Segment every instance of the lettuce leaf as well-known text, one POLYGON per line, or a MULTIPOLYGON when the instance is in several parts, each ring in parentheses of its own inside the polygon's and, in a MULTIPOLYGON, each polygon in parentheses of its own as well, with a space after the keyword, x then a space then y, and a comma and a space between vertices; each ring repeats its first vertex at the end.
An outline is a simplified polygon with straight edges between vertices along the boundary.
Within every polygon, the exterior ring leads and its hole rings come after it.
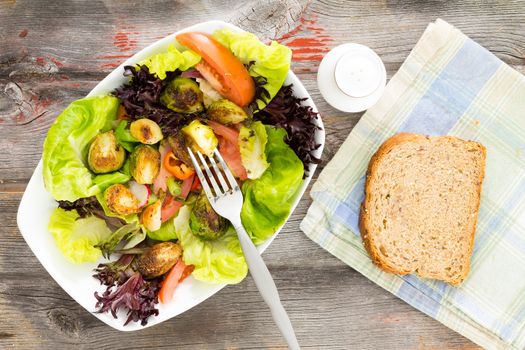
POLYGON ((127 121, 123 120, 122 120, 115 129, 114 134, 117 141, 125 150, 131 153, 134 149, 136 145, 136 144, 140 142, 132 136, 130 132, 126 127, 127 125, 127 121))
POLYGON ((195 269, 192 274, 196 280, 212 283, 224 283, 233 284, 238 283, 244 279, 248 272, 248 268, 235 230, 231 226, 224 235, 217 239, 212 241, 200 239, 192 233, 189 224, 191 209, 188 205, 184 205, 180 210, 173 222, 177 236, 183 249, 183 259, 186 265, 194 265, 195 269))
POLYGON ((166 241, 178 239, 175 231, 175 227, 173 221, 176 219, 170 219, 162 224, 160 229, 157 230, 152 232, 150 231, 147 232, 147 236, 152 239, 160 241, 166 241))
POLYGON ((244 201, 241 213, 241 218, 243 225, 255 244, 261 244, 269 237, 284 223, 288 216, 297 193, 301 185, 304 172, 303 164, 294 152, 284 141, 286 134, 285 129, 265 126, 268 137, 266 148, 266 157, 271 165, 258 180, 247 180, 242 187, 244 201))
POLYGON ((74 263, 94 262, 101 257, 102 254, 100 249, 93 247, 108 238, 111 234, 110 230, 102 219, 92 216, 81 219, 75 210, 68 211, 58 208, 53 211, 48 225, 48 229, 52 235, 58 248, 67 259, 74 263))
POLYGON ((235 32, 229 29, 220 29, 213 32, 213 37, 230 50, 243 64, 248 65, 253 62, 249 69, 250 75, 254 77, 264 77, 266 80, 266 84, 262 86, 269 92, 269 98, 267 101, 257 100, 258 107, 262 110, 277 93, 283 84, 288 73, 290 67, 292 52, 289 48, 274 41, 269 45, 263 44, 254 34, 246 32, 235 32))
POLYGON ((56 200, 64 200, 73 201, 80 198, 93 196, 102 191, 111 184, 127 182, 130 176, 117 172, 100 175, 95 175, 85 166, 84 161, 87 157, 88 147, 91 141, 99 132, 109 130, 116 115, 119 102, 117 97, 105 96, 103 97, 92 97, 78 100, 71 103, 58 117, 50 129, 44 142, 43 151, 43 175, 46 188, 56 200))
POLYGON ((166 73, 177 70, 185 71, 197 64, 200 61, 201 57, 194 52, 190 50, 183 51, 182 53, 176 49, 174 45, 170 45, 166 52, 154 55, 140 62, 139 65, 145 65, 149 68, 149 72, 156 75, 162 80, 166 78, 166 73))
POLYGON ((238 139, 242 163, 247 173, 248 179, 256 179, 260 177, 269 166, 266 158, 265 149, 267 141, 267 135, 265 127, 259 120, 251 124, 250 127, 241 126, 238 139))

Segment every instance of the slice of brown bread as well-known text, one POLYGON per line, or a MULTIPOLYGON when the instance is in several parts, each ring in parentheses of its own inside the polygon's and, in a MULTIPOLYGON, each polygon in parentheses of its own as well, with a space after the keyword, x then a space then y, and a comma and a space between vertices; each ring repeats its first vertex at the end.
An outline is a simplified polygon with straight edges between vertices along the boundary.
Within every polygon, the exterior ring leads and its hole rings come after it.
POLYGON ((438 137, 429 137, 408 133, 400 133, 387 140, 370 160, 365 187, 365 198, 361 206, 360 221, 360 229, 364 244, 374 263, 386 271, 398 274, 407 274, 416 272, 422 277, 437 279, 453 284, 460 284, 468 275, 475 234, 486 155, 485 147, 478 143, 448 136, 438 137))

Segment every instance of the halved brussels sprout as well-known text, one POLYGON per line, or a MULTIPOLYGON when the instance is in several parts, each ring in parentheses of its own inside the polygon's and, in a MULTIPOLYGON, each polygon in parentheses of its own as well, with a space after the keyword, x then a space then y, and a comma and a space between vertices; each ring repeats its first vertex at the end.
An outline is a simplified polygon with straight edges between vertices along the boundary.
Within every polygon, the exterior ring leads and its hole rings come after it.
POLYGON ((144 144, 148 144, 152 145, 162 140, 163 136, 161 129, 157 123, 150 119, 143 118, 133 121, 130 125, 130 134, 140 142, 144 144))
POLYGON ((144 145, 140 145, 135 148, 130 157, 130 173, 137 183, 142 184, 152 184, 160 169, 160 154, 157 150, 150 146, 144 145))
POLYGON ((161 228, 162 223, 161 219, 161 215, 162 201, 157 199, 155 202, 149 205, 142 211, 141 216, 141 221, 144 226, 147 230, 152 232, 157 230, 161 228))
POLYGON ((193 120, 190 124, 182 128, 182 132, 190 138, 192 148, 196 151, 199 151, 205 155, 211 156, 218 145, 218 140, 213 131, 211 127, 203 124, 197 120, 193 120))
POLYGON ((209 118, 223 124, 230 124, 239 123, 247 119, 249 117, 244 110, 240 107, 234 103, 226 99, 222 99, 212 103, 207 110, 207 114, 209 118))
POLYGON ((104 199, 108 208, 113 212, 120 215, 127 215, 137 213, 139 210, 139 205, 138 200, 128 188, 121 184, 114 184, 107 188, 104 193, 104 199))
POLYGON ((176 112, 183 113, 196 113, 203 110, 203 95, 197 84, 193 79, 185 78, 179 76, 169 82, 162 92, 160 98, 161 103, 165 105, 168 108, 176 112))
POLYGON ((136 262, 137 270, 146 278, 154 278, 162 275, 169 271, 177 262, 182 254, 182 249, 180 245, 172 242, 161 242, 163 243, 158 243, 151 247, 139 256, 136 262))
POLYGON ((213 240, 219 238, 226 232, 228 225, 228 221, 216 213, 213 209, 205 193, 201 191, 196 200, 192 211, 190 215, 190 227, 194 235, 206 240, 213 240))
POLYGON ((121 168, 125 160, 125 151, 118 143, 112 130, 107 132, 98 134, 90 145, 88 153, 88 166, 93 172, 99 174, 113 172, 121 168))

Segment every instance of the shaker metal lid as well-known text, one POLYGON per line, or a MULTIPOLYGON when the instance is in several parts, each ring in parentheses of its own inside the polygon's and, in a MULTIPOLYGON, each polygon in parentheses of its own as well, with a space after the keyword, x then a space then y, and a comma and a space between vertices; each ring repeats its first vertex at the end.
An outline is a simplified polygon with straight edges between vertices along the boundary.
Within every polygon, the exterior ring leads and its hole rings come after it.
POLYGON ((366 46, 353 43, 348 43, 336 47, 329 52, 323 59, 319 67, 317 79, 319 88, 321 93, 327 102, 335 108, 345 112, 358 112, 363 111, 374 105, 379 99, 383 93, 386 82, 386 71, 383 63, 377 54, 372 50, 366 46))

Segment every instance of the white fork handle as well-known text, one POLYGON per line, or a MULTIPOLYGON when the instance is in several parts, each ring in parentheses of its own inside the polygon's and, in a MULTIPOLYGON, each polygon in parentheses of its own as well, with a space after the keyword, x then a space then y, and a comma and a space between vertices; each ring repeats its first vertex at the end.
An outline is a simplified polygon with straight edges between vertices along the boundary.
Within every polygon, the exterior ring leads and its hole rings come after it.
POLYGON ((254 280, 257 287, 264 300, 270 309, 275 322, 287 342, 289 349, 296 350, 300 349, 299 345, 289 318, 284 308, 281 303, 276 285, 268 269, 259 253, 241 223, 240 219, 236 222, 232 222, 241 244, 251 275, 254 280))

